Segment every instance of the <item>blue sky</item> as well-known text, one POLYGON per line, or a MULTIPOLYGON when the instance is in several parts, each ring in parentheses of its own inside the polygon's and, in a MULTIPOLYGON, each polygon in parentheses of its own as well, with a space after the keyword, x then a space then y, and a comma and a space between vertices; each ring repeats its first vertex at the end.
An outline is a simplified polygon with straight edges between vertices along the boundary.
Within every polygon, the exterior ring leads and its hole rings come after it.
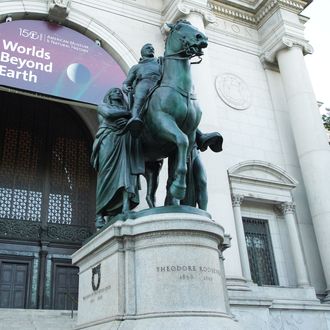
POLYGON ((330 21, 329 17, 330 13, 330 0, 315 0, 301 13, 311 19, 306 23, 305 35, 314 49, 314 53, 311 55, 306 55, 305 59, 314 89, 317 100, 325 103, 321 109, 330 108, 330 21))

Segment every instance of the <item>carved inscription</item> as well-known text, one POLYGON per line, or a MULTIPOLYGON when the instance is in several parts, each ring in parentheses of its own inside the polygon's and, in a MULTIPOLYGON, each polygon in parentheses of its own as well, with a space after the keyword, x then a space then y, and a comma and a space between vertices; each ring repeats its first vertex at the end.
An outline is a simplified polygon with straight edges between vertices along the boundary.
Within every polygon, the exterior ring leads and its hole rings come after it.
POLYGON ((109 285, 105 287, 101 289, 100 289, 97 291, 92 292, 92 293, 85 296, 83 296, 83 300, 90 299, 92 300, 89 302, 94 302, 95 298, 98 300, 101 300, 102 298, 102 293, 103 293, 111 289, 111 285, 109 285))
POLYGON ((184 281, 196 280, 203 281, 207 281, 212 282, 215 277, 222 277, 219 269, 213 267, 197 265, 167 265, 165 266, 157 266, 156 269, 157 273, 161 273, 163 274, 168 273, 177 275, 177 279, 184 281))
POLYGON ((257 33, 253 29, 232 23, 229 22, 225 20, 218 19, 216 24, 215 22, 215 24, 218 28, 227 32, 242 36, 249 39, 256 40, 257 36, 257 33))

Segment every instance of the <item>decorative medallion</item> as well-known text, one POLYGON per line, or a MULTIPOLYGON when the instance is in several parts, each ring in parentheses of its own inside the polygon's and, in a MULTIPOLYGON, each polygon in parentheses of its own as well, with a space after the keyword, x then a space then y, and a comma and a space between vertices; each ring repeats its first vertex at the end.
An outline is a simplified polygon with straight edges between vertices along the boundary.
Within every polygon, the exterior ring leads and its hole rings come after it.
POLYGON ((219 96, 226 104, 235 109, 240 110, 245 110, 250 106, 251 100, 250 92, 248 87, 246 83, 239 77, 233 74, 229 73, 225 73, 220 75, 216 78, 215 85, 217 92, 219 96))
POLYGON ((99 289, 101 278, 101 264, 100 264, 95 267, 92 268, 92 285, 93 291, 97 291, 99 289), (97 280, 96 278, 97 276, 97 280))

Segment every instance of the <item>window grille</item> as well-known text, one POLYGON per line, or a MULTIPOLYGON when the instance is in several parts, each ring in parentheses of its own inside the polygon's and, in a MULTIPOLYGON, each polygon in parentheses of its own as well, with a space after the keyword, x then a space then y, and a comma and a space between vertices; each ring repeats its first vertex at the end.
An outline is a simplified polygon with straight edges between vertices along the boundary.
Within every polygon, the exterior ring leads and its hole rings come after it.
POLYGON ((33 239, 40 237, 40 230, 35 230, 27 236, 29 226, 48 228, 48 235, 59 229, 55 226, 70 226, 70 230, 75 230, 77 235, 86 237, 87 233, 79 234, 82 227, 87 228, 94 217, 95 209, 95 176, 89 162, 91 152, 92 140, 80 119, 66 106, 21 96, 17 97, 1 92, 2 104, 0 111, 0 225, 2 229, 0 237, 33 239))
POLYGON ((248 254, 252 280, 259 285, 278 285, 278 280, 276 268, 268 225, 268 222, 265 220, 243 217, 243 223, 248 254))

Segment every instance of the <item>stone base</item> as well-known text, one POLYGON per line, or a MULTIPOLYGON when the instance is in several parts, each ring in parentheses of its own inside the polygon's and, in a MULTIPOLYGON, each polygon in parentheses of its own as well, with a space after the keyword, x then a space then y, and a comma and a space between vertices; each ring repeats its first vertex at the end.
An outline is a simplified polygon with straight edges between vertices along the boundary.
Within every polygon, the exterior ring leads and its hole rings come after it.
POLYGON ((174 213, 161 213, 161 207, 157 211, 143 212, 141 217, 119 221, 101 231, 73 255, 73 263, 80 267, 79 282, 79 297, 77 329, 118 329, 157 329, 239 329, 238 322, 234 321, 230 313, 225 283, 221 252, 224 235, 223 228, 211 220, 208 214, 204 212, 187 213, 191 208, 173 207, 174 213))

